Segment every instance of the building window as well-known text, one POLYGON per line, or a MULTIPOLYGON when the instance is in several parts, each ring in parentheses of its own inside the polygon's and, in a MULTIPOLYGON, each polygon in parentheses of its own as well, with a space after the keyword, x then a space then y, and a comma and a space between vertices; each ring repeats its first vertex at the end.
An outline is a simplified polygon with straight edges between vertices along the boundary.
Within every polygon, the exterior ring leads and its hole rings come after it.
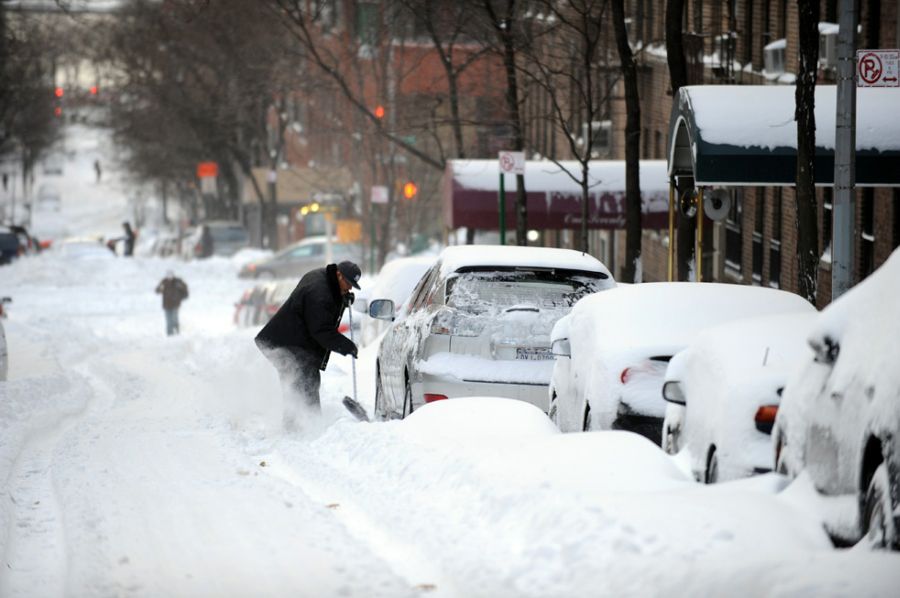
POLYGON ((374 45, 377 38, 378 16, 378 8, 377 4, 369 2, 359 2, 356 7, 356 36, 361 44, 374 45))
POLYGON ((725 222, 726 234, 725 267, 726 272, 741 277, 742 265, 743 227, 742 228, 743 212, 743 204, 741 195, 737 195, 738 191, 735 195, 725 222))
POLYGON ((763 234, 765 210, 765 190, 760 190, 755 199, 755 206, 754 229, 752 236, 752 281, 757 284, 761 282, 762 278, 763 260, 763 234))
POLYGON ((822 260, 831 263, 832 246, 833 214, 833 188, 826 188, 824 191, 822 230, 822 245, 823 249, 822 260))
POLYGON ((769 260, 769 286, 776 288, 780 288, 782 227, 782 201, 783 189, 780 187, 776 189, 776 196, 772 211, 772 229, 770 241, 769 260))
POLYGON ((875 260, 874 248, 875 244, 874 215, 874 188, 864 188, 862 194, 861 217, 860 228, 861 232, 860 249, 860 278, 867 276, 874 270, 875 260))

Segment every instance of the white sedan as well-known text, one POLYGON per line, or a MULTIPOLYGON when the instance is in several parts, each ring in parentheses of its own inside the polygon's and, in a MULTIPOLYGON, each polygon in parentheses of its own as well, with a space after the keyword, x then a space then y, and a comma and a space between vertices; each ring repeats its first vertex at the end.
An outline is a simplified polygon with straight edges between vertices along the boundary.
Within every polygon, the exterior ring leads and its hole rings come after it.
POLYGON ((663 447, 671 454, 685 450, 695 479, 709 483, 745 477, 772 470, 771 431, 780 402, 780 396, 790 373, 804 360, 813 355, 805 340, 817 313, 811 304, 805 314, 800 312, 744 319, 714 327, 702 332, 690 346, 673 357, 667 370, 663 394, 668 402, 663 430, 663 447))
POLYGON ((568 339, 558 327, 554 336, 554 352, 557 357, 550 388, 550 416, 564 432, 597 429, 622 429, 637 432, 660 444, 665 402, 662 396, 662 386, 667 365, 673 355, 684 348, 705 328, 744 317, 770 314, 809 311, 808 303, 798 295, 769 288, 711 283, 663 282, 623 286, 583 298, 572 309, 568 323, 568 339))

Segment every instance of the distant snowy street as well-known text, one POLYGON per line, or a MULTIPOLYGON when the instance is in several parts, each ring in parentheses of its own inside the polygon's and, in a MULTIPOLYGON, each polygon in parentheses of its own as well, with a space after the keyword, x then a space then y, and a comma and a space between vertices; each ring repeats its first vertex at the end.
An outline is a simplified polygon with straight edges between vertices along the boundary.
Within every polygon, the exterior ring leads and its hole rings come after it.
MULTIPOLYGON (((864 545, 835 551, 821 525, 818 509, 830 506, 816 496, 803 476, 786 488, 786 478, 773 474, 711 486, 694 483, 686 461, 668 456, 644 438, 627 432, 560 433, 539 409, 522 402, 480 396, 429 404, 401 422, 358 423, 342 410, 339 398, 352 393, 350 360, 334 355, 322 383, 323 415, 298 434, 282 434, 280 390, 276 373, 252 342, 257 328, 235 329, 231 315, 246 283, 238 279, 239 260, 216 258, 187 262, 153 257, 76 259, 51 251, 0 268, 0 294, 14 298, 4 325, 9 344, 9 380, 0 384, 0 596, 591 596, 896 596, 900 581, 900 554, 869 551, 864 545), (181 309, 181 336, 166 338, 163 312, 153 288, 170 268, 189 284, 190 296, 181 309)), ((127 213, 121 178, 95 185, 90 165, 100 144, 81 139, 93 148, 67 164, 61 223, 67 234, 89 234, 88 223, 114 233, 127 213)), ((360 401, 372 411, 375 344, 362 349, 358 369, 360 401)))

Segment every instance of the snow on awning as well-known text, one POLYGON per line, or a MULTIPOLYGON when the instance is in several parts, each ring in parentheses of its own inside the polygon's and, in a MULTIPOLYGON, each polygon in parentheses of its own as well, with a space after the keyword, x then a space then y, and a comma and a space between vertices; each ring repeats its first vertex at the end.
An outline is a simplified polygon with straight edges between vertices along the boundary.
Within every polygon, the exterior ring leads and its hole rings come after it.
MULTIPOLYGON (((675 176, 693 176, 697 185, 791 186, 795 185, 797 141, 794 86, 763 86, 724 85, 720 86, 690 86, 681 88, 673 105, 670 121, 668 173, 675 176)), ((861 186, 900 186, 900 121, 897 117, 900 106, 900 88, 858 88, 857 96, 856 185, 861 186)), ((815 104, 816 132, 815 178, 818 186, 833 186, 836 106, 836 85, 816 87, 815 104)))
MULTIPOLYGON (((499 168, 497 160, 450 160, 447 165, 442 184, 442 199, 446 226, 452 229, 464 227, 486 230, 499 229, 499 168)), ((578 229, 581 225, 581 187, 566 171, 580 178, 581 166, 577 161, 561 161, 562 168, 552 161, 527 161, 525 167, 525 182, 529 229, 578 229)), ((616 229, 625 227, 625 161, 598 161, 589 162, 590 199, 588 229, 616 229)), ((668 202, 668 180, 665 160, 640 162, 640 182, 644 228, 663 228, 667 226, 668 202)), ((506 198, 505 213, 507 230, 515 230, 516 176, 507 175, 505 181, 506 198)))

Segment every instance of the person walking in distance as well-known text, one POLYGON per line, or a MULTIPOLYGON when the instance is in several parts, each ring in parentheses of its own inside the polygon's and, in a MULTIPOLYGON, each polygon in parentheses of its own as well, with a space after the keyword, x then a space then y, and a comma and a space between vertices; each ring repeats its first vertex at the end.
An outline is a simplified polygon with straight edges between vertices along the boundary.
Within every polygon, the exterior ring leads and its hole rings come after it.
POLYGON ((189 297, 188 285, 181 279, 175 276, 174 272, 170 270, 166 272, 166 277, 156 286, 156 293, 162 295, 162 304, 165 315, 166 323, 166 332, 168 336, 176 335, 180 332, 179 315, 179 310, 181 302, 189 297))
POLYGON ((133 256, 136 235, 131 227, 130 223, 126 221, 127 222, 123 222, 124 238, 123 236, 124 244, 124 248, 123 255, 129 257, 133 256))
POLYGON ((331 351, 356 357, 358 349, 352 341, 337 331, 345 308, 352 304, 354 297, 350 288, 359 289, 360 267, 353 262, 344 261, 313 270, 304 275, 290 296, 256 337, 255 342, 261 351, 277 370, 281 381, 284 398, 283 423, 286 431, 296 431, 299 417, 306 413, 320 414, 320 371, 326 369, 331 351))
POLYGON ((94 168, 96 175, 96 182, 98 183, 100 182, 102 173, 101 166, 99 159, 94 160, 94 168))

